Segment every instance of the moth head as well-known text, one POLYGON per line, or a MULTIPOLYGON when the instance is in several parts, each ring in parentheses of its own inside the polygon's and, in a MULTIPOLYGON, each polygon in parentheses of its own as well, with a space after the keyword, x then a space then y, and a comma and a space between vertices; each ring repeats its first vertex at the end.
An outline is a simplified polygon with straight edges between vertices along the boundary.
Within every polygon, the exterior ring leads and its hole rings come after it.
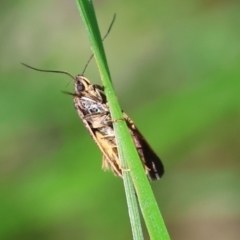
POLYGON ((75 93, 79 95, 81 95, 83 92, 88 91, 88 90, 91 85, 89 80, 83 76, 82 75, 78 75, 74 78, 75 86, 75 93))
POLYGON ((31 69, 38 71, 44 72, 59 73, 67 75, 71 77, 74 82, 75 94, 80 95, 78 96, 84 95, 85 92, 91 91, 92 87, 92 86, 89 80, 82 75, 84 74, 80 74, 75 77, 69 73, 64 71, 49 70, 45 70, 32 67, 26 64, 22 63, 25 66, 31 69))

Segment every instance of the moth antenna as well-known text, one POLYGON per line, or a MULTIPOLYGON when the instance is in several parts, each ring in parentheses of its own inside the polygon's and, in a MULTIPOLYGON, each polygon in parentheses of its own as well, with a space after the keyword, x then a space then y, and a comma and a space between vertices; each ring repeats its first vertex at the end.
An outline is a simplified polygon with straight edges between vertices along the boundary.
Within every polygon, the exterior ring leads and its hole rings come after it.
MULTIPOLYGON (((75 81, 75 77, 69 73, 65 71, 49 70, 39 69, 28 65, 24 63, 20 63, 24 66, 31 69, 42 72, 59 73, 65 74, 69 76, 75 81)), ((106 33, 102 39, 102 41, 104 41, 110 32, 113 25, 115 21, 116 17, 116 12, 113 16, 113 18, 109 27, 106 33)), ((94 54, 92 54, 87 62, 81 75, 83 76, 89 64, 94 56, 94 54)))
POLYGON ((32 67, 24 63, 20 63, 23 65, 28 68, 38 71, 43 72, 58 73, 60 73, 65 74, 69 76, 75 81, 75 77, 69 73, 65 71, 61 71, 51 70, 37 69, 39 68, 32 67))
MULTIPOLYGON (((104 41, 110 32, 113 25, 115 21, 116 17, 116 12, 113 16, 113 18, 109 27, 106 33, 102 39, 102 41, 104 41)), ((85 66, 81 75, 83 76, 89 64, 94 56, 94 54, 92 54, 88 60, 85 66)))

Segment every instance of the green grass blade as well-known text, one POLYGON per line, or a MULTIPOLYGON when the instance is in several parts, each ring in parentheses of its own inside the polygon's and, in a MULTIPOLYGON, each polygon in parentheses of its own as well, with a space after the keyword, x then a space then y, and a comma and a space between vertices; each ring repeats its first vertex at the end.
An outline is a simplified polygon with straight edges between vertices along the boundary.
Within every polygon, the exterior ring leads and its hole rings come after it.
MULTIPOLYGON (((108 68, 104 50, 103 49, 102 43, 97 23, 93 7, 92 2, 84 1, 77 1, 81 15, 89 35, 90 40, 93 52, 96 57, 97 64, 99 69, 102 80, 106 89, 110 89, 112 88, 111 84, 110 73, 108 68)), ((143 236, 141 224, 138 207, 136 196, 130 175, 128 174, 124 174, 123 178, 126 195, 129 212, 131 226, 132 228, 133 239, 138 240, 142 240, 143 236)), ((119 106, 118 114, 115 119, 122 118, 122 114, 119 106)), ((127 163, 122 163, 123 168, 127 168, 127 163)), ((119 153, 121 158, 123 154, 119 153)), ((117 104, 117 100, 115 97, 115 101, 117 104)))
MULTIPOLYGON (((170 239, 166 228, 150 186, 149 182, 146 177, 140 160, 134 144, 126 125, 125 121, 117 121, 114 125, 120 160, 121 160, 123 169, 130 169, 130 171, 123 171, 123 179, 126 195, 130 219, 134 239, 143 239, 142 231, 140 221, 138 210, 137 202, 134 189, 135 188, 137 194, 140 207, 151 239, 162 240, 166 240, 170 239), (134 186, 133 188, 132 182, 134 186)), ((77 2, 82 18, 87 30, 92 48, 98 67, 108 101, 111 114, 113 120, 118 120, 123 118, 122 113, 112 86, 110 74, 106 59, 94 10, 92 2, 88 0, 77 0, 77 2)))

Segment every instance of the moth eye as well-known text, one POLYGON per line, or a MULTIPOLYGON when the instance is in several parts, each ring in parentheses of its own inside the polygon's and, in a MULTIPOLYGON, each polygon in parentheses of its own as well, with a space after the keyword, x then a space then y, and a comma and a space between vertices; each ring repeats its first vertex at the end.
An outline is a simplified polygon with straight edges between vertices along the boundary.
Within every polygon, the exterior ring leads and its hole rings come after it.
POLYGON ((84 90, 84 86, 79 80, 77 83, 77 90, 80 92, 84 90))

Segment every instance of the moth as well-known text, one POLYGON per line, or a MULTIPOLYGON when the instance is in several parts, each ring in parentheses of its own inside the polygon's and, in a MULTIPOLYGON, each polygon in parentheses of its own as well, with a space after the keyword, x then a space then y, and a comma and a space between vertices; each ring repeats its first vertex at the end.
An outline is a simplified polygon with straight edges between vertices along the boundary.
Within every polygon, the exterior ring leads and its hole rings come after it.
MULTIPOLYGON (((116 143, 116 139, 109 107, 103 87, 92 83, 85 77, 83 75, 89 63, 93 57, 93 54, 89 59, 82 73, 74 77, 74 76, 69 73, 64 71, 44 70, 32 67, 26 64, 22 63, 25 66, 34 70, 44 72, 49 72, 66 74, 72 78, 74 82, 74 93, 66 93, 73 96, 74 100, 74 105, 80 118, 103 154, 103 158, 102 167, 104 170, 111 169, 115 175, 122 177, 122 171, 125 171, 121 166, 116 143)), ((132 121, 124 111, 123 116, 127 124, 130 133, 132 137, 146 174, 150 180, 155 180, 161 178, 164 172, 164 168, 160 159, 151 148, 143 136, 132 121)), ((115 20, 116 15, 115 14, 107 32, 103 38, 102 41, 107 37, 115 20)))
MULTIPOLYGON (((113 126, 113 122, 111 117, 110 112, 104 91, 101 86, 91 84, 89 80, 81 75, 78 75, 75 79, 75 93, 73 94, 75 107, 79 116, 83 121, 86 127, 103 154, 103 163, 102 165, 103 169, 111 169, 117 175, 121 177, 123 168, 122 170, 117 150, 116 140, 113 126)), ((149 179, 153 180, 161 178, 164 172, 164 168, 162 162, 149 145, 143 136, 136 127, 133 122, 126 113, 122 113, 127 124, 129 130, 132 137, 146 173, 149 179)))
MULTIPOLYGON (((69 75, 74 81, 74 93, 66 93, 73 96, 75 107, 79 116, 82 120, 85 126, 103 154, 103 160, 102 167, 104 170, 111 169, 115 175, 122 177, 122 169, 117 149, 116 140, 113 124, 106 96, 103 87, 91 83, 87 78, 82 75, 73 76, 67 72, 61 71, 43 70, 35 68, 25 64, 22 64, 27 67, 39 71, 61 73, 69 75)), ((146 174, 150 180, 155 180, 161 178, 164 172, 164 168, 160 159, 151 148, 143 136, 132 121, 124 111, 123 116, 127 124, 130 133, 132 137, 138 153, 143 165, 146 174)))

